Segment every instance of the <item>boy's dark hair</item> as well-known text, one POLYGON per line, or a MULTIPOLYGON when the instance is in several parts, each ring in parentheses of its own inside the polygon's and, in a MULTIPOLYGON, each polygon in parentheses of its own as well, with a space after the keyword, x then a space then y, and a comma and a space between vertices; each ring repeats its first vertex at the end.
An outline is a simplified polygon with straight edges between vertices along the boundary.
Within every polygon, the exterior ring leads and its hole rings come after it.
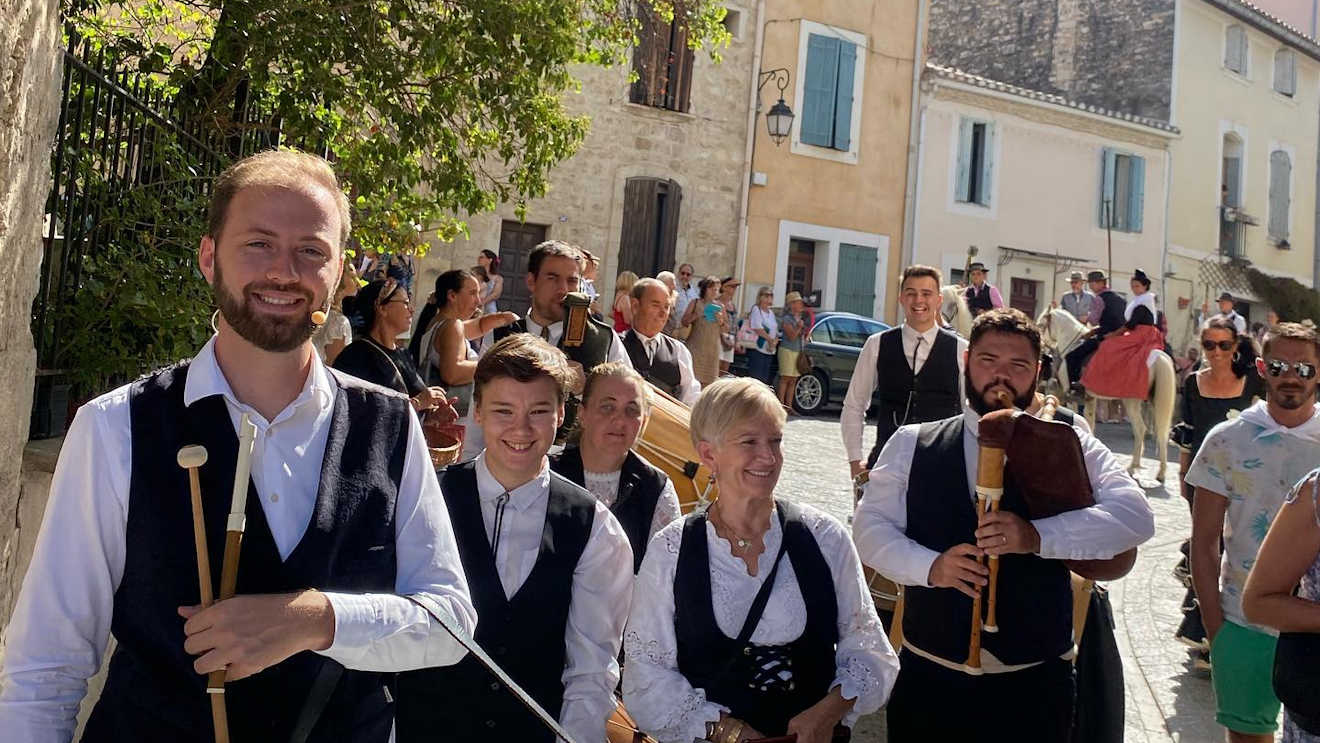
POLYGON ((1265 337, 1262 354, 1268 355, 1273 344, 1278 339, 1287 339, 1309 343, 1316 348, 1317 354, 1320 354, 1320 340, 1315 329, 1301 323, 1291 322, 1282 322, 1270 328, 1265 337))
POLYGON ((969 349, 977 344, 978 340, 987 333, 991 332, 1011 334, 1026 338, 1031 345, 1034 354, 1039 357, 1041 349, 1041 337, 1039 329, 1025 313, 1014 308, 997 308, 982 313, 973 321, 969 340, 969 349))
POLYGON ((570 258, 581 268, 583 257, 580 251, 567 243, 557 240, 547 240, 535 246, 529 255, 527 271, 534 276, 539 276, 540 267, 545 259, 552 256, 570 258))
POLYGON ((942 274, 939 269, 931 266, 919 264, 914 264, 905 268, 902 274, 900 282, 900 289, 904 286, 909 279, 914 278, 926 277, 931 278, 936 282, 937 289, 943 285, 942 274))
POLYGON ((480 404, 483 387, 495 379, 505 377, 511 378, 521 383, 527 383, 543 377, 552 380, 556 385, 558 403, 563 404, 576 375, 564 353, 537 336, 527 333, 513 333, 497 343, 480 358, 474 376, 473 398, 476 403, 480 404))

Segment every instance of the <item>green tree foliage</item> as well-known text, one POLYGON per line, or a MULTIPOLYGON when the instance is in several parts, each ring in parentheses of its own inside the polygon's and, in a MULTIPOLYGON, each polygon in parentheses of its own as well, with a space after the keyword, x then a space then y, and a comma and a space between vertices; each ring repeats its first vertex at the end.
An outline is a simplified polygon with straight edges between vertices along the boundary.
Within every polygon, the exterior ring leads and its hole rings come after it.
POLYGON ((693 48, 707 47, 713 56, 728 40, 722 3, 712 0, 137 0, 93 3, 72 14, 80 34, 134 59, 179 91, 179 111, 224 134, 236 129, 235 101, 256 100, 268 106, 286 141, 330 152, 352 192, 361 244, 389 251, 408 241, 418 225, 428 225, 444 240, 464 230, 463 218, 511 201, 520 206, 546 192, 548 170, 575 152, 590 126, 587 117, 570 115, 561 104, 561 94, 576 89, 575 64, 613 65, 627 60, 642 12, 686 19, 693 48))
POLYGON ((1269 276, 1253 268, 1247 268, 1247 276, 1253 292, 1259 296, 1266 304, 1276 312, 1282 321, 1299 322, 1308 319, 1320 324, 1320 294, 1290 278, 1269 276))

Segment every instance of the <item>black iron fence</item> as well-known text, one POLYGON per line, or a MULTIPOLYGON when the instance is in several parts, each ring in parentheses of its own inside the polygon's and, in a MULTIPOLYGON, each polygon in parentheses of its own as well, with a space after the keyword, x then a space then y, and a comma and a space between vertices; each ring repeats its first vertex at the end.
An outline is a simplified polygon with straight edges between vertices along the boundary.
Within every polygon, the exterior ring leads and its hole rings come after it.
POLYGON ((170 313, 169 304, 156 301, 168 291, 202 292, 192 257, 204 218, 211 181, 232 159, 280 144, 278 119, 265 113, 241 89, 226 127, 191 122, 179 113, 180 100, 158 78, 132 70, 132 65, 75 40, 65 49, 58 130, 52 155, 53 178, 48 198, 39 290, 33 304, 32 327, 38 366, 31 432, 33 439, 62 434, 72 402, 132 376, 169 354, 174 341, 148 327, 153 311, 170 313), (141 305, 141 323, 113 322, 102 314, 118 300, 141 305))

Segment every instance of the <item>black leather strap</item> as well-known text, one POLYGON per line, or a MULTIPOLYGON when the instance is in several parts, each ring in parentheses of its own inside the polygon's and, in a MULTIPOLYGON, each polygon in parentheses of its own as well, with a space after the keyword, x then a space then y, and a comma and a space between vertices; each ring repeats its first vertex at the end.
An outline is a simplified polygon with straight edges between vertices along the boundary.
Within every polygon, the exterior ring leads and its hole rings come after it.
POLYGON ((431 596, 424 594, 413 594, 405 597, 424 610, 451 636, 496 677, 527 709, 553 732, 559 739, 568 743, 578 742, 534 699, 525 691, 471 638, 462 630, 454 626, 446 611, 431 596))
POLYGON ((345 669, 337 662, 327 658, 323 660, 302 707, 290 737, 290 743, 305 743, 329 702, 333 692, 345 669))

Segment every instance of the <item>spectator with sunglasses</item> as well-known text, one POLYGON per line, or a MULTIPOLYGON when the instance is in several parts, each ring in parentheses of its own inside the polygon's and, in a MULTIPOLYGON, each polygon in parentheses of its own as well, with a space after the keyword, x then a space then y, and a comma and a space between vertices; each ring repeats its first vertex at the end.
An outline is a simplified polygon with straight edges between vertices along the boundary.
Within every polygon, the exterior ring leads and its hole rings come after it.
MULTIPOLYGON (((1254 347, 1248 337, 1239 335, 1233 322, 1227 318, 1215 317, 1202 328, 1200 344, 1204 361, 1200 370, 1188 375, 1183 384, 1181 421, 1175 429, 1175 441, 1180 447, 1180 472, 1184 477, 1210 430, 1220 423, 1234 418, 1265 395, 1264 382, 1256 371, 1254 347)), ((1197 652, 1196 666, 1209 671, 1209 647, 1192 586, 1188 554, 1191 546, 1189 539, 1181 545, 1184 556, 1174 572, 1187 588, 1183 606, 1184 617, 1174 637, 1197 652)), ((1184 480, 1181 484, 1181 492, 1191 511, 1195 489, 1184 480)))
MULTIPOLYGON (((1271 524, 1292 487, 1312 469, 1320 439, 1320 415, 1316 409, 1317 366, 1320 362, 1316 331, 1296 323, 1282 323, 1268 331, 1257 369, 1267 387, 1266 400, 1246 408, 1240 415, 1215 426, 1206 437, 1184 480, 1194 487, 1191 572, 1211 650, 1211 674, 1217 702, 1217 721, 1229 730, 1229 741, 1272 741, 1281 705, 1271 685, 1277 630, 1249 623, 1242 610, 1242 595, 1246 580, 1271 524)), ((1217 342, 1213 354, 1224 352, 1217 342)))

